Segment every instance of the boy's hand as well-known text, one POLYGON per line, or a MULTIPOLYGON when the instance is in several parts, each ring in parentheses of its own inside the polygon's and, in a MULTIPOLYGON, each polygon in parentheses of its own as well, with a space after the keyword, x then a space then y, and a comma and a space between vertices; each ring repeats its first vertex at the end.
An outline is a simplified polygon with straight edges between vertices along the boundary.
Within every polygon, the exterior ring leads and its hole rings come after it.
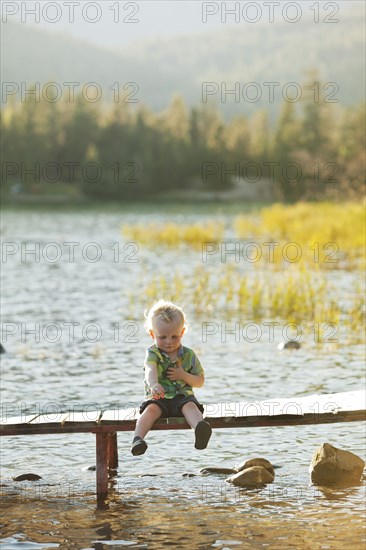
POLYGON ((186 372, 182 367, 181 365, 177 365, 175 366, 169 367, 166 374, 168 379, 173 381, 178 380, 183 380, 186 372))
POLYGON ((157 399, 164 398, 164 388, 158 383, 156 384, 154 384, 151 388, 152 399, 157 399))

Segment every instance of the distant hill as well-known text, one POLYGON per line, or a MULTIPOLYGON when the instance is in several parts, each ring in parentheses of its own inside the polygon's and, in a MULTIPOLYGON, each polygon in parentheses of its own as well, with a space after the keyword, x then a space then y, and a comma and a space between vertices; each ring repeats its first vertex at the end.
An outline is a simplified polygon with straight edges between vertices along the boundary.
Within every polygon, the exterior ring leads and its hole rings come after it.
POLYGON ((317 69, 321 80, 325 82, 335 82, 339 87, 339 91, 335 96, 343 106, 354 104, 363 99, 365 66, 364 45, 364 22, 357 12, 343 15, 342 24, 315 24, 311 21, 302 21, 301 25, 284 23, 247 25, 239 27, 229 27, 207 32, 141 42, 122 51, 112 51, 96 46, 92 43, 71 38, 65 34, 56 34, 18 23, 9 23, 2 25, 2 82, 30 83, 55 81, 63 87, 63 82, 98 82, 103 90, 103 99, 111 101, 114 95, 108 88, 115 83, 137 82, 139 89, 136 98, 155 110, 163 109, 174 94, 180 93, 190 105, 200 105, 202 82, 226 82, 227 88, 232 89, 236 81, 240 83, 240 91, 247 82, 258 82, 264 95, 262 101, 251 103, 240 98, 240 103, 235 103, 233 96, 227 96, 227 102, 221 102, 219 93, 209 100, 209 104, 216 105, 226 117, 236 114, 250 114, 259 108, 267 109, 275 117, 282 102, 281 93, 282 87, 289 82, 305 83, 307 70, 317 69), (263 86, 263 82, 279 82, 274 103, 268 102, 268 88, 263 86))

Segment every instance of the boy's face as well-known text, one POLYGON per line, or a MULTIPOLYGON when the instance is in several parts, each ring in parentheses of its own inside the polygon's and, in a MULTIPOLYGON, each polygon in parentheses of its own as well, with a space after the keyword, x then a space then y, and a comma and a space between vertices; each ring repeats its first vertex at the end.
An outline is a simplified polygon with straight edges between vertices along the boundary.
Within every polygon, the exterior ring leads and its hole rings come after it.
POLYGON ((170 354, 174 352, 179 348, 183 334, 185 329, 183 324, 180 319, 168 322, 158 319, 154 320, 152 324, 153 328, 150 332, 150 335, 154 338, 155 342, 159 349, 165 352, 170 354))

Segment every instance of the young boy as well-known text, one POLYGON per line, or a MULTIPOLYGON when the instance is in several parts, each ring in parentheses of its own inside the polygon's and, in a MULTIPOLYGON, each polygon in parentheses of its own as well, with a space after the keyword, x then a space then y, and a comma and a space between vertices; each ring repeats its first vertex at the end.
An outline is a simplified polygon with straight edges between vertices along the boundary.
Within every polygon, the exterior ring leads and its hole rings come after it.
POLYGON ((196 400, 192 388, 202 386, 204 382, 204 371, 195 353, 190 349, 182 346, 181 340, 185 330, 186 318, 182 309, 171 302, 159 300, 152 307, 146 315, 145 327, 155 342, 147 351, 144 365, 145 375, 145 399, 140 408, 140 416, 137 422, 131 450, 133 455, 143 455, 148 447, 144 438, 155 422, 161 417, 169 417, 184 416, 187 422, 195 430, 195 449, 206 449, 212 431, 211 426, 203 418, 203 406, 196 400))

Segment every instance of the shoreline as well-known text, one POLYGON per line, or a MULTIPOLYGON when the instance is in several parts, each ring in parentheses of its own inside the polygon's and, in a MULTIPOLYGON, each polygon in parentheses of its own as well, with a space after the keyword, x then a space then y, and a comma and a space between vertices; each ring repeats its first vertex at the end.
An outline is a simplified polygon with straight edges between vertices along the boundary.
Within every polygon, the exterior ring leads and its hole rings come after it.
POLYGON ((214 193, 211 197, 192 196, 192 194, 185 196, 145 196, 141 198, 133 197, 122 199, 105 199, 89 198, 80 196, 76 197, 71 197, 63 195, 22 195, 20 196, 3 196, 1 200, 1 210, 7 210, 48 209, 93 210, 97 209, 114 210, 124 210, 127 208, 153 209, 162 210, 169 212, 169 208, 174 208, 175 210, 179 207, 185 209, 195 206, 199 209, 211 211, 212 210, 222 209, 231 212, 253 211, 266 206, 270 206, 275 201, 256 201, 234 198, 223 198, 214 193))

